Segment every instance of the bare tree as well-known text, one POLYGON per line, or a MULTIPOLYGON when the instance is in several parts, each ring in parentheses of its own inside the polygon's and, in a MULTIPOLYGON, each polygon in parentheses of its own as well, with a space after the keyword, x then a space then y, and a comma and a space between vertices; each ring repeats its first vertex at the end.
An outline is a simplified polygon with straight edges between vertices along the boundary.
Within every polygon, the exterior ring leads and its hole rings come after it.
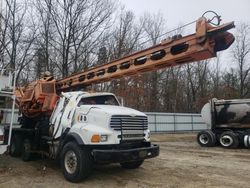
POLYGON ((2 11, 1 17, 3 21, 0 29, 2 34, 0 38, 2 54, 2 59, 4 67, 7 67, 13 70, 17 70, 17 79, 18 81, 26 66, 32 61, 34 56, 32 52, 32 47, 34 40, 36 36, 36 28, 33 23, 32 19, 27 20, 26 14, 28 5, 26 1, 10 0, 5 0, 4 5, 5 6, 4 11, 2 11))
POLYGON ((198 62, 190 64, 187 64, 184 68, 184 69, 186 76, 186 88, 185 92, 187 98, 188 110, 193 111, 199 111, 199 110, 202 106, 208 99, 209 93, 210 93, 209 88, 210 85, 209 80, 209 71, 208 64, 209 60, 205 60, 205 61, 198 62))
POLYGON ((221 76, 222 74, 220 64, 220 56, 219 54, 214 62, 214 64, 215 64, 213 68, 212 69, 210 65, 210 69, 208 70, 209 75, 207 75, 211 78, 213 91, 213 97, 220 98, 221 96, 221 90, 220 86, 221 80, 221 76))
MULTIPOLYGON (((145 21, 144 28, 146 35, 147 38, 150 43, 150 45, 155 45, 160 41, 160 37, 164 31, 165 29, 165 21, 162 14, 160 12, 152 15, 148 13, 147 12, 144 16, 145 21)), ((159 109, 159 87, 158 81, 161 74, 161 71, 154 71, 154 72, 146 74, 145 75, 145 76, 149 77, 148 87, 149 99, 149 105, 147 111, 158 111, 159 109)))
POLYGON ((134 15, 133 12, 129 11, 125 11, 122 9, 119 16, 118 23, 116 23, 116 27, 111 32, 113 33, 107 45, 110 50, 109 54, 110 56, 110 60, 112 60, 120 58, 135 51, 136 50, 138 50, 138 45, 139 39, 142 33, 143 27, 143 23, 141 22, 137 23, 134 15))
POLYGON ((89 67, 89 62, 90 56, 93 52, 94 47, 97 43, 97 38, 101 36, 103 31, 109 26, 108 22, 110 21, 114 4, 108 0, 101 1, 101 0, 94 1, 86 0, 40 0, 40 6, 37 8, 41 16, 40 16, 43 21, 44 29, 42 33, 44 42, 45 54, 48 50, 48 40, 49 38, 49 43, 57 53, 56 61, 54 61, 63 78, 73 72, 77 71, 83 67, 81 63, 88 64, 84 67, 89 67))
POLYGON ((38 17, 39 32, 39 36, 37 39, 37 43, 38 47, 37 52, 38 57, 36 58, 41 59, 42 56, 43 61, 39 63, 41 64, 42 63, 45 70, 49 71, 52 73, 54 72, 54 68, 55 68, 53 60, 52 62, 51 52, 50 52, 52 48, 51 44, 51 41, 53 37, 52 24, 51 10, 52 6, 52 0, 37 0, 34 4, 36 8, 38 17))
POLYGON ((231 68, 228 72, 225 72, 222 76, 221 85, 223 86, 219 89, 221 89, 222 98, 224 99, 228 99, 239 98, 239 90, 238 92, 239 85, 239 81, 237 71, 235 69, 231 68))
MULTIPOLYGON (((111 60, 117 59, 122 57, 135 51, 139 48, 138 44, 143 30, 143 22, 138 22, 135 18, 134 14, 130 11, 124 11, 124 9, 123 8, 120 12, 119 16, 116 23, 115 22, 116 26, 113 30, 110 30, 110 33, 112 33, 108 39, 105 43, 107 47, 107 51, 108 59, 111 60)), ((122 97, 124 97, 129 96, 128 91, 128 84, 135 86, 136 85, 137 86, 133 88, 133 92, 136 92, 137 89, 139 89, 137 84, 133 83, 133 79, 135 79, 135 77, 130 77, 132 78, 123 78, 119 80, 116 80, 111 82, 111 86, 109 87, 111 91, 116 93, 122 97)), ((132 105, 131 103, 128 105, 132 105)))
POLYGON ((243 98, 249 96, 250 96, 250 74, 249 76, 250 70, 250 59, 249 61, 250 53, 250 25, 245 23, 242 23, 238 28, 237 30, 235 43, 233 48, 232 49, 233 62, 237 63, 238 68, 239 84, 239 97, 243 98))

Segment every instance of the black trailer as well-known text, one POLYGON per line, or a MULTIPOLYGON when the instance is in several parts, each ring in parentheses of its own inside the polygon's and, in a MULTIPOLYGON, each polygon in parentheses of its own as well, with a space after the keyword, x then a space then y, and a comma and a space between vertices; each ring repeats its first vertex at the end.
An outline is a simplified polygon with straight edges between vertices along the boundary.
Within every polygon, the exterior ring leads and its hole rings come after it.
POLYGON ((236 148, 239 146, 244 146, 250 149, 250 99, 242 99, 226 100, 222 100, 212 99, 209 103, 205 104, 201 112, 202 117, 205 122, 212 128, 209 130, 202 131, 198 133, 197 138, 198 143, 202 146, 213 146, 219 144, 225 148, 236 148))

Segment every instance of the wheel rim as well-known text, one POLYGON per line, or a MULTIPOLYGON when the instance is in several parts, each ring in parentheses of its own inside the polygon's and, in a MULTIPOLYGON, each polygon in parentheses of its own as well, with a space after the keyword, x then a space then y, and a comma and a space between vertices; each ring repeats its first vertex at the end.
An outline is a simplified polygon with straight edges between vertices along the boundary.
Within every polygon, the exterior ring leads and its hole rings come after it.
POLYGON ((209 142, 209 138, 208 135, 204 134, 201 134, 199 138, 200 143, 204 144, 204 145, 208 143, 209 142))
POLYGON ((64 162, 65 167, 67 172, 71 174, 72 174, 76 171, 77 165, 77 159, 76 155, 74 151, 70 150, 71 151, 67 151, 65 155, 64 162))
POLYGON ((226 135, 225 135, 220 138, 220 142, 222 146, 227 147, 231 146, 233 144, 233 140, 230 136, 226 135))

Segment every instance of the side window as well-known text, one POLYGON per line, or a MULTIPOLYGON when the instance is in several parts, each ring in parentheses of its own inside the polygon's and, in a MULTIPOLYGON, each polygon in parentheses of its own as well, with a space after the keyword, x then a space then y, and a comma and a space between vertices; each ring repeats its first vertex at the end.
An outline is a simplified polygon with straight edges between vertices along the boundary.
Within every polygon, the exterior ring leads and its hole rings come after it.
POLYGON ((79 101, 78 106, 79 108, 82 105, 117 105, 115 106, 119 105, 119 104, 116 99, 113 95, 103 95, 99 96, 95 96, 86 98, 83 98, 79 101))
POLYGON ((116 99, 112 96, 108 96, 107 98, 106 96, 106 100, 104 102, 105 105, 117 105, 117 103, 116 99))
POLYGON ((78 107, 82 105, 93 105, 98 104, 95 102, 97 101, 93 99, 95 98, 90 98, 92 97, 88 98, 83 98, 79 101, 78 106, 78 107))

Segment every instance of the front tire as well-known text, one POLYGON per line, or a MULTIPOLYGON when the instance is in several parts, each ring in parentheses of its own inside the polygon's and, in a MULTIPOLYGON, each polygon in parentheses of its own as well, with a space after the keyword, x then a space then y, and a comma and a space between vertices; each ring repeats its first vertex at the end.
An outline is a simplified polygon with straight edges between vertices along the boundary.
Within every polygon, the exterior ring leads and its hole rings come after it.
POLYGON ((197 142, 198 142, 200 146, 205 147, 211 147, 215 145, 216 141, 216 137, 214 133, 210 130, 205 130, 207 131, 202 131, 198 133, 197 138, 197 142))
POLYGON ((11 142, 9 152, 12 157, 19 157, 21 155, 22 147, 23 138, 22 137, 20 134, 14 134, 11 140, 11 142))
POLYGON ((121 163, 119 164, 123 167, 121 168, 130 169, 134 169, 138 168, 143 164, 144 160, 139 160, 141 161, 137 161, 127 162, 121 163))
POLYGON ((68 181, 73 182, 78 182, 82 180, 87 178, 90 174, 92 170, 92 166, 93 162, 90 153, 87 149, 82 149, 74 142, 68 142, 63 148, 61 155, 61 164, 64 176, 68 181))

